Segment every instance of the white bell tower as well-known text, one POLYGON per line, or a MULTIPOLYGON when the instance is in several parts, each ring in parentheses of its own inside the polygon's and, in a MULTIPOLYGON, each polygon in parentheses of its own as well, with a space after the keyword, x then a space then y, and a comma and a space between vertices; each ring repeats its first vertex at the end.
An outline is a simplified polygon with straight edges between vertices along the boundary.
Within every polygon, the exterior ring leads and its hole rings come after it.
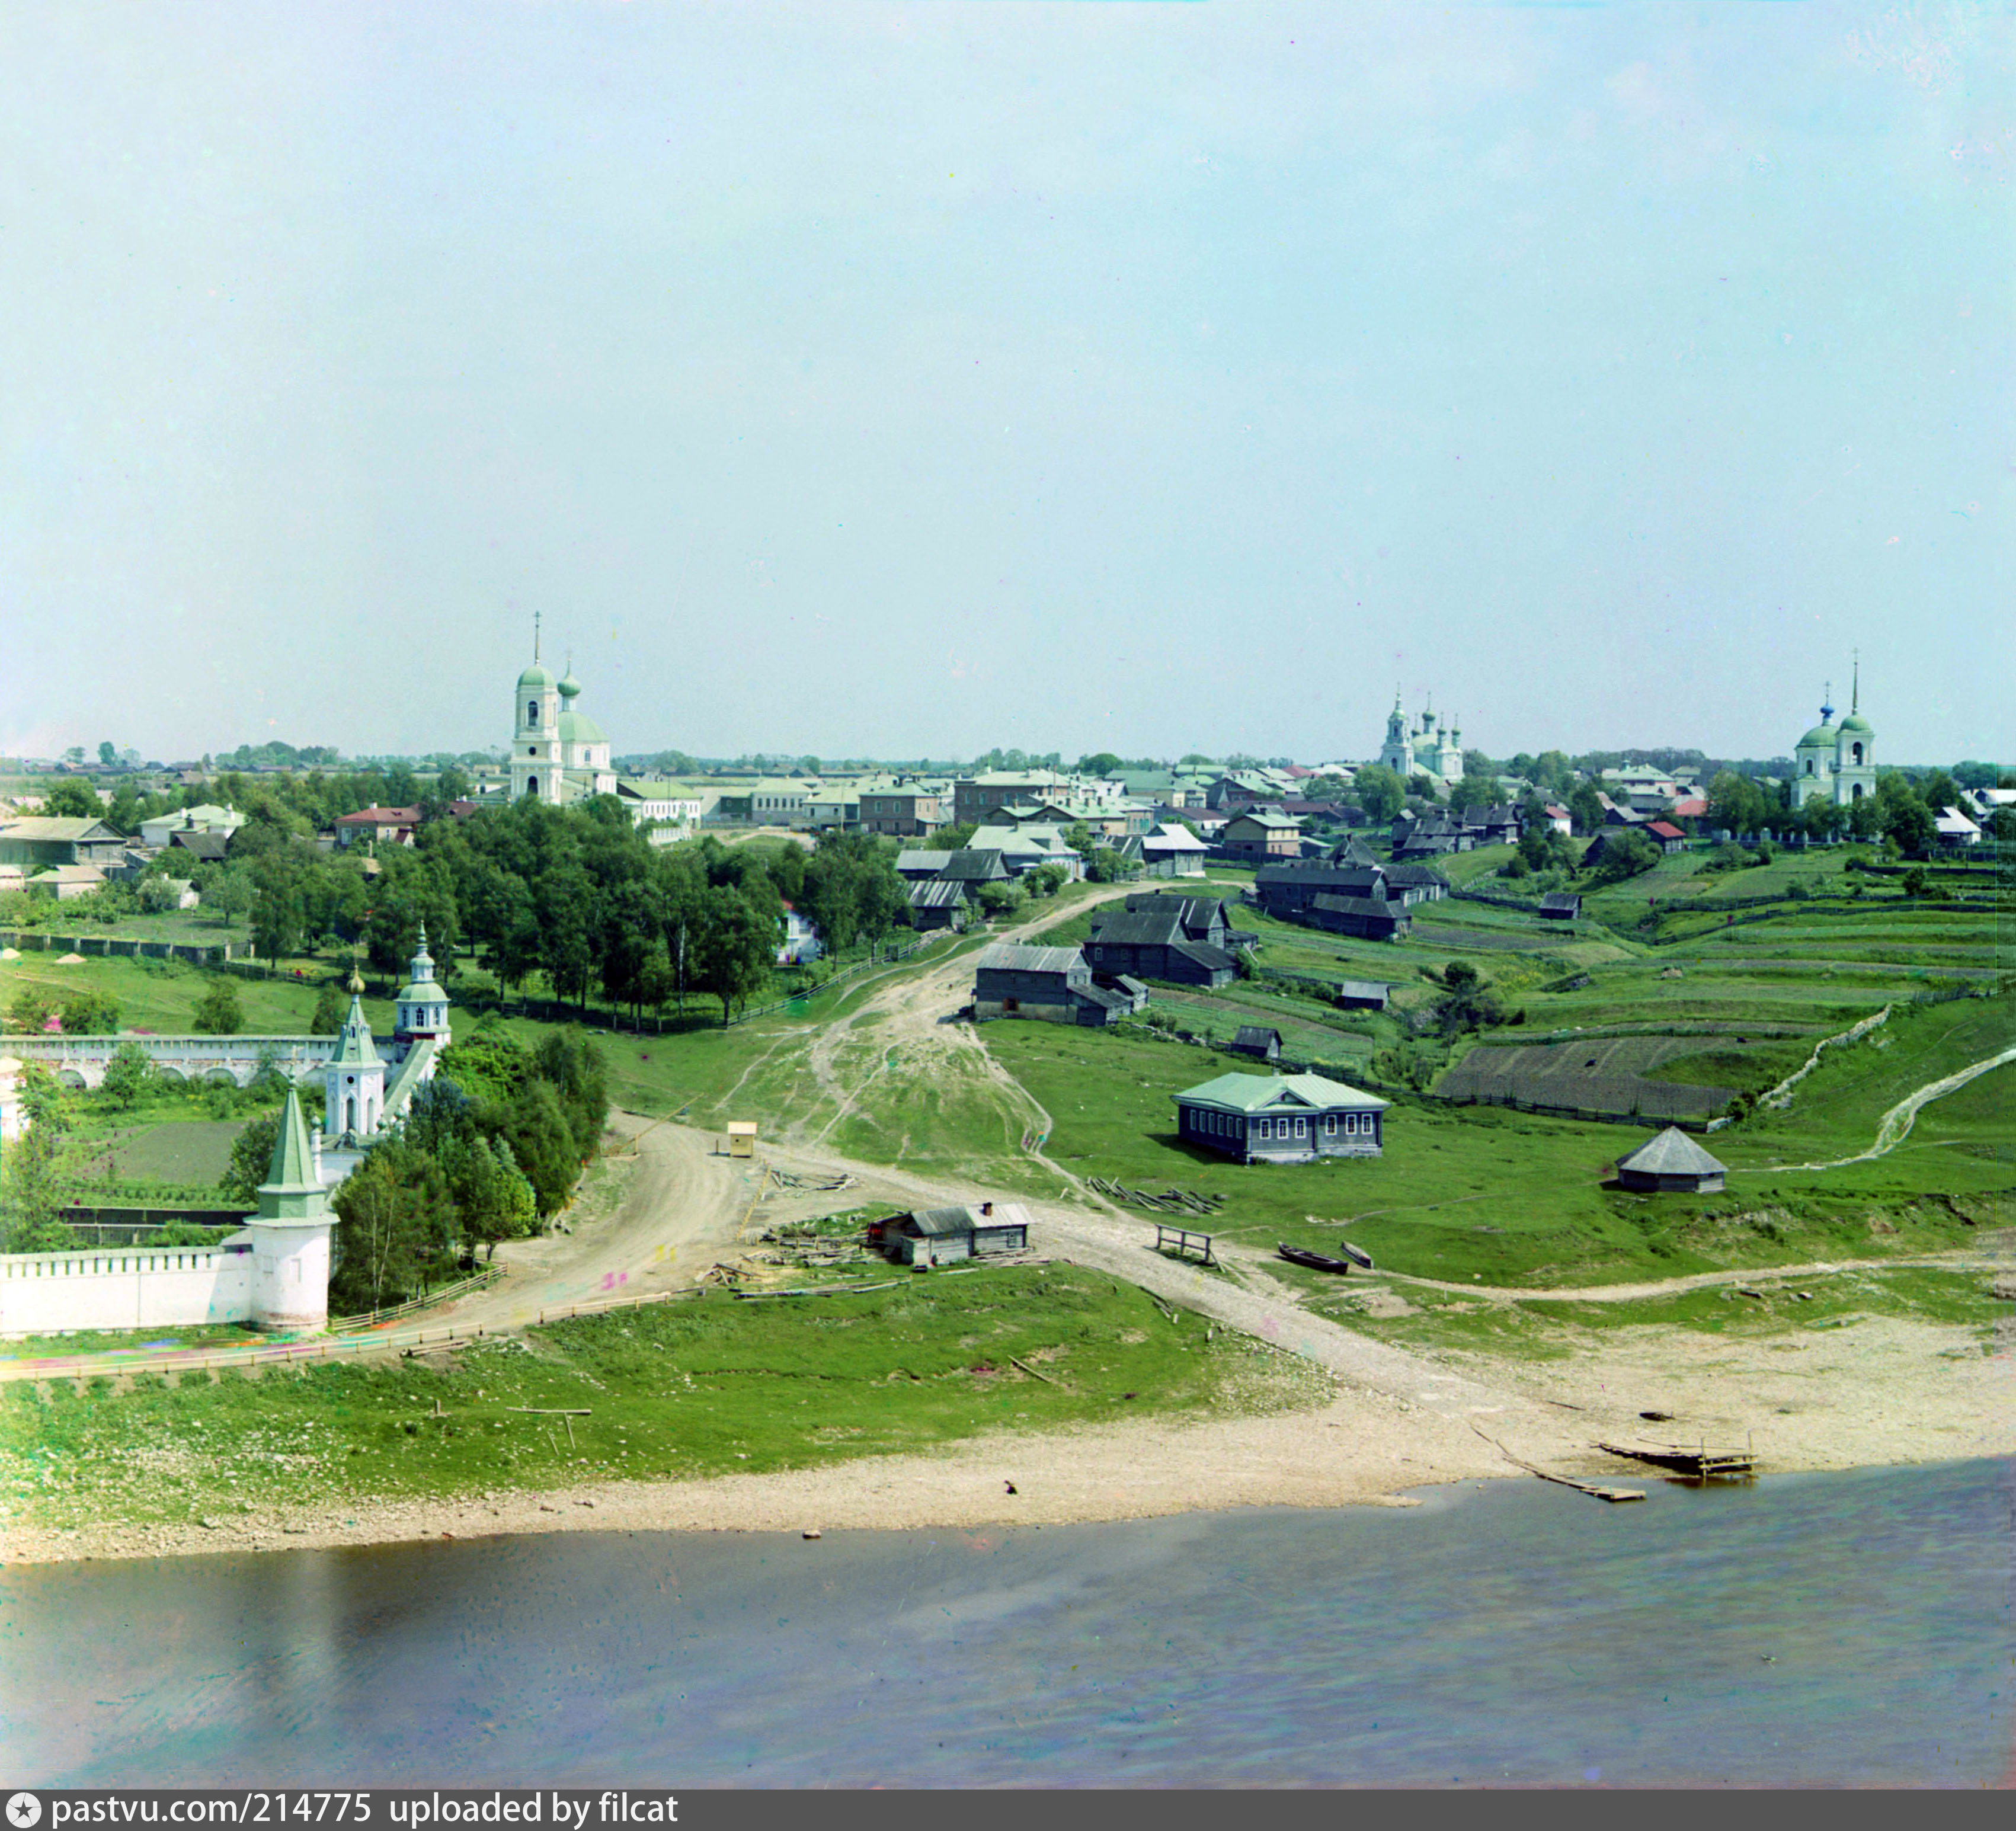
POLYGON ((560 693, 556 677, 539 662, 539 619, 535 613, 535 661, 520 675, 517 685, 511 757, 511 794, 513 800, 529 796, 550 802, 559 801, 563 764, 560 734, 560 693))

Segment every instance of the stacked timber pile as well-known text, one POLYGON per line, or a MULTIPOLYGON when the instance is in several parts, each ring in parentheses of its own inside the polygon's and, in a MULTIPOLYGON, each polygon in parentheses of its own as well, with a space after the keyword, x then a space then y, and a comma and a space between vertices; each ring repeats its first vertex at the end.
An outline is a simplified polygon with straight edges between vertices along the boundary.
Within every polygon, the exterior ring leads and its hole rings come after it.
POLYGON ((1121 1204, 1141 1207, 1155 1212, 1175 1214, 1190 1214, 1211 1217, 1220 1212, 1228 1198, 1222 1194, 1205 1194, 1172 1188, 1158 1195, 1129 1188, 1117 1182, 1093 1176, 1086 1179, 1089 1186, 1109 1200, 1121 1204))

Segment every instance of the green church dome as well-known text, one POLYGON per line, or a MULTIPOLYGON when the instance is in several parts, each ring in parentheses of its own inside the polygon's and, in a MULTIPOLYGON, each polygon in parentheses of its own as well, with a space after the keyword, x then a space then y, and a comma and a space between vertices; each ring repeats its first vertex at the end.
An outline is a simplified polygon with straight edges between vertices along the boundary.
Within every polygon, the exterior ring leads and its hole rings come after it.
POLYGON ((558 690, 563 697, 570 700, 578 696, 583 690, 581 684, 572 674, 570 667, 569 672, 558 682, 558 690))
POLYGON ((554 678, 551 672, 538 662, 535 662, 521 674, 518 684, 520 689, 542 690, 552 688, 555 684, 554 678))
POLYGON ((1852 732, 1862 734, 1872 734, 1872 726, 1857 713, 1852 712, 1843 721, 1840 728, 1842 732, 1852 732))
POLYGON ((1831 750, 1835 747, 1839 736, 1836 728, 1823 723, 1812 728, 1799 741, 1798 749, 1816 748, 1831 750))

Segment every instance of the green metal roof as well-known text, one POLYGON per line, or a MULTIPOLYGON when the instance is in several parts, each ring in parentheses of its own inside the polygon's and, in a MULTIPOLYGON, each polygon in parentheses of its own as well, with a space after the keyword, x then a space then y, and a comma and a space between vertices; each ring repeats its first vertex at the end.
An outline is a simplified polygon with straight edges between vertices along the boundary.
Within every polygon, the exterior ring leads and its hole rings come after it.
POLYGON ((1326 1077, 1309 1073, 1285 1076, 1257 1076, 1233 1072, 1183 1091, 1172 1097, 1182 1103, 1213 1105, 1250 1115, 1284 1110, 1302 1112, 1330 1110, 1381 1110, 1391 1103, 1326 1077))
POLYGON ((332 1060, 333 1066, 382 1066, 382 1059, 377 1055, 358 996, 354 994, 339 1039, 338 1049, 332 1060))
POLYGON ((398 1002, 403 1003, 437 1004, 445 1006, 452 1002, 444 987, 438 981, 414 980, 398 993, 398 1002))
POLYGON ((1852 711, 1842 721, 1840 729, 1842 732, 1854 732, 1862 733, 1871 733, 1872 727, 1857 712, 1852 711))
POLYGON ((329 1213, 326 1193, 318 1177, 306 1122, 295 1090, 289 1088, 267 1181, 258 1188, 257 1221, 289 1222, 328 1218, 329 1213))
POLYGON ((1798 748, 1820 747, 1831 750, 1835 747, 1839 734, 1835 727, 1823 723, 1812 728, 1799 741, 1798 748))
POLYGON ((570 667, 569 672, 558 682, 558 689, 563 697, 571 700, 579 696, 582 690, 581 683, 573 675, 570 667))
POLYGON ((551 672, 538 663, 535 662, 521 674, 517 684, 520 689, 546 689, 555 686, 555 679, 551 672))
POLYGON ((558 735, 561 741, 578 743, 601 743, 607 741, 606 735, 597 724, 588 716, 570 710, 563 711, 558 718, 558 735))
POLYGON ((388 1120, 401 1117, 415 1089, 427 1077, 429 1067, 434 1063, 437 1045, 434 1038, 422 1038, 409 1052, 387 1090, 383 1113, 388 1120))

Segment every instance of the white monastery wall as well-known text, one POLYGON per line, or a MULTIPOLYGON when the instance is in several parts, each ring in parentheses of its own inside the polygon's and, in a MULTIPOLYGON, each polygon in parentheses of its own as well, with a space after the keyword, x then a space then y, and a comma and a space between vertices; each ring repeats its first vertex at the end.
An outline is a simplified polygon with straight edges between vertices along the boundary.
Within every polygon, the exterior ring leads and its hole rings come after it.
POLYGON ((92 1251, 0 1255, 0 1337, 92 1329, 127 1329, 189 1326, 247 1319, 252 1311, 254 1253, 250 1243, 231 1241, 211 1247, 106 1249, 92 1251))

